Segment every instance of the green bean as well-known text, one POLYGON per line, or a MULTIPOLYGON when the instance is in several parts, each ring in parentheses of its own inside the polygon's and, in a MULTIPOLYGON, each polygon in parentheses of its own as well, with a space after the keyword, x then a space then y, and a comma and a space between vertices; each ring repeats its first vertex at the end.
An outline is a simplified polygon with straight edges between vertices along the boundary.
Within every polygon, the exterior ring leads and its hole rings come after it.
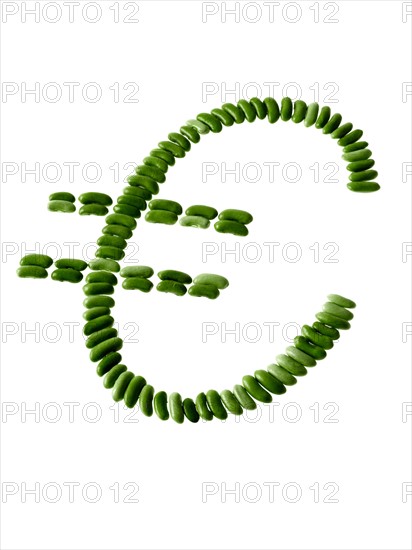
POLYGON ((241 224, 247 225, 253 221, 253 216, 248 212, 242 210, 230 209, 226 209, 219 214, 219 220, 225 220, 237 222, 241 224))
POLYGON ((105 307, 112 308, 115 306, 115 302, 113 298, 109 296, 97 295, 99 296, 88 296, 88 297, 84 299, 83 304, 85 308, 91 309, 97 307, 105 307))
POLYGON ((75 201, 75 196, 68 192, 54 192, 56 193, 52 193, 49 197, 49 201, 58 200, 60 200, 74 203, 75 201))
MULTIPOLYGON (((213 115, 209 113, 201 113, 195 118, 201 122, 208 126, 213 133, 217 133, 221 132, 222 128, 222 125, 219 119, 213 115)), ((256 117, 256 112, 255 114, 255 119, 256 117)))
POLYGON ((141 211, 134 206, 132 206, 128 204, 123 203, 121 204, 116 204, 113 208, 113 209, 115 213, 125 215, 138 219, 141 217, 141 211))
POLYGON ((169 280, 178 282, 184 284, 189 284, 193 281, 192 280, 191 276, 184 272, 168 269, 170 270, 165 270, 158 272, 158 277, 162 280, 169 280))
POLYGON ((355 302, 340 295, 334 294, 329 294, 327 297, 329 301, 335 304, 344 308, 347 308, 352 309, 356 307, 356 303, 355 302))
POLYGON ((276 360, 278 364, 290 373, 295 376, 303 376, 307 374, 306 368, 300 363, 288 355, 282 354, 276 356, 276 360))
POLYGON ((103 216, 107 214, 108 214, 108 209, 106 206, 98 204, 88 204, 83 206, 82 206, 79 211, 80 216, 81 215, 90 215, 103 216))
POLYGON ((52 258, 46 255, 40 254, 29 254, 20 259, 20 266, 37 266, 42 267, 46 269, 50 267, 53 263, 52 258))
POLYGON ((319 104, 315 102, 309 105, 306 113, 304 123, 305 127, 310 127, 316 123, 318 116, 319 108, 319 104))
POLYGON ((207 403, 206 395, 202 392, 196 397, 195 404, 196 404, 196 408, 201 418, 206 421, 211 421, 213 418, 213 414, 210 410, 207 403))
POLYGON ((342 116, 338 113, 334 114, 323 128, 323 133, 326 134, 332 134, 339 126, 342 120, 342 116))
POLYGON ((158 145, 160 148, 172 153, 175 157, 180 158, 184 158, 186 153, 184 149, 180 146, 170 141, 163 141, 158 143, 158 145))
POLYGON ((239 108, 243 110, 246 119, 249 123, 254 122, 255 119, 256 121, 256 112, 252 105, 246 100, 242 99, 240 100, 239 100, 237 104, 239 108))
POLYGON ((224 277, 220 275, 214 274, 204 273, 195 277, 193 281, 196 284, 209 284, 213 285, 219 289, 226 289, 229 285, 229 281, 224 277))
POLYGON ((203 123, 198 120, 193 119, 189 119, 186 123, 189 127, 194 127, 200 135, 201 134, 208 134, 210 131, 210 127, 203 123))
POLYGON ((86 321, 90 321, 97 318, 101 316, 110 314, 110 308, 104 307, 96 307, 94 308, 88 309, 83 313, 83 317, 86 321))
POLYGON ((163 210, 152 210, 147 212, 145 216, 145 220, 151 223, 159 223, 169 225, 173 225, 178 221, 178 216, 174 213, 169 211, 163 210))
POLYGON ((83 278, 83 274, 75 269, 67 269, 62 268, 54 270, 51 274, 51 279, 57 281, 62 282, 79 283, 83 278))
POLYGON ((83 329, 84 335, 89 336, 95 332, 102 330, 106 328, 112 327, 114 320, 111 316, 106 314, 89 321, 85 325, 83 329))
POLYGON ((272 402, 272 397, 269 392, 266 391, 253 376, 245 375, 242 380, 242 383, 244 387, 250 395, 259 401, 263 402, 268 403, 272 402))
POLYGON ((240 415, 243 413, 243 409, 238 400, 233 393, 229 390, 223 390, 220 394, 221 399, 224 406, 225 406, 229 413, 236 415, 240 415))
POLYGON ((97 204, 105 206, 110 206, 113 202, 110 196, 106 194, 97 192, 89 192, 79 195, 79 201, 83 204, 97 204))
POLYGON ((263 101, 267 109, 268 122, 272 124, 278 121, 280 117, 280 110, 277 101, 270 97, 266 97, 263 101))
POLYGON ((344 330, 348 330, 351 326, 350 323, 340 318, 325 312, 320 312, 316 314, 316 318, 321 322, 331 326, 331 327, 344 330))
POLYGON ((60 259, 55 262, 55 266, 58 268, 69 269, 71 269, 79 271, 84 271, 88 266, 87 262, 86 262, 82 260, 74 259, 73 259, 64 258, 60 259))
MULTIPOLYGON (((86 340, 86 347, 93 350, 97 346, 104 342, 117 337, 117 330, 112 327, 107 327, 91 334, 86 340)), ((109 350, 112 351, 118 351, 116 350, 109 350)))
POLYGON ((133 378, 134 378, 134 374, 130 371, 125 371, 118 377, 113 387, 112 393, 112 397, 115 402, 119 402, 123 399, 128 386, 133 378))
POLYGON ((118 205, 125 205, 129 207, 132 207, 140 211, 146 209, 147 205, 146 201, 142 197, 130 194, 124 194, 126 195, 121 195, 117 200, 118 205))
POLYGON ((235 385, 233 389, 234 396, 236 397, 242 407, 247 410, 254 410, 258 407, 257 406, 255 402, 251 397, 243 386, 239 385, 235 385))
POLYGON ((227 419, 228 415, 226 410, 222 402, 221 398, 219 394, 216 390, 209 390, 206 394, 207 403, 211 411, 215 417, 221 420, 227 419))
POLYGON ((209 284, 195 284, 190 287, 188 291, 189 295, 196 297, 205 297, 209 299, 215 299, 221 294, 216 286, 209 284))
POLYGON ((303 336, 298 335, 294 339, 294 344, 297 349, 307 354, 317 360, 325 359, 326 355, 326 351, 321 347, 311 343, 303 336))
POLYGON ((294 346, 290 346, 286 348, 286 351, 289 357, 290 357, 302 365, 306 367, 311 367, 316 366, 316 360, 312 357, 298 349, 294 346))
POLYGON ((328 302, 323 305, 323 311, 330 313, 347 321, 348 321, 352 320, 354 316, 352 312, 347 310, 343 307, 338 305, 331 302, 328 302))
MULTIPOLYGON (((198 143, 200 140, 200 135, 196 128, 192 125, 188 125, 186 124, 180 127, 180 133, 189 140, 193 143, 198 143)), ((227 118, 232 118, 227 115, 226 114, 227 118)), ((216 113, 215 116, 219 116, 216 113)), ((212 114, 213 112, 215 110, 212 110, 212 114)), ((232 120, 232 124, 233 124, 233 120, 231 119, 232 120)))
POLYGON ((238 124, 242 123, 245 119, 245 115, 243 111, 243 110, 236 106, 231 103, 226 103, 222 105, 222 109, 226 112, 233 118, 235 123, 238 124))
POLYGON ((218 211, 214 208, 209 206, 199 205, 192 205, 186 209, 185 214, 188 216, 199 216, 207 219, 212 220, 217 217, 218 211))
POLYGON ((353 172, 361 172, 370 168, 375 165, 375 161, 372 159, 365 159, 363 160, 357 161, 349 163, 346 168, 350 171, 353 172))
POLYGON ((123 277, 140 277, 149 278, 153 276, 154 272, 152 268, 148 266, 128 266, 121 269, 120 274, 123 277))
POLYGON ((343 137, 339 139, 338 144, 339 146, 344 147, 356 142, 362 137, 363 133, 363 131, 359 129, 355 130, 354 130, 347 134, 343 137))
POLYGON ((156 414, 161 420, 165 421, 169 419, 169 412, 167 406, 167 393, 164 391, 160 391, 155 394, 154 399, 154 410, 156 414))
POLYGON ((267 111, 266 105, 258 98, 254 97, 250 99, 250 104, 252 105, 256 112, 257 116, 260 120, 262 120, 266 117, 267 111))
POLYGON ((149 166, 156 168, 160 170, 164 173, 167 173, 169 167, 167 163, 167 162, 160 158, 153 156, 148 156, 143 159, 143 163, 149 166))
POLYGON ((122 356, 117 352, 113 352, 115 353, 110 353, 104 357, 97 365, 96 370, 98 376, 103 376, 108 372, 122 360, 122 356))
POLYGON ((117 380, 121 374, 127 371, 127 369, 126 365, 121 364, 117 364, 119 365, 114 366, 105 376, 103 380, 103 385, 106 389, 110 389, 113 388, 117 380))
POLYGON ((97 244, 100 246, 113 246, 117 248, 124 249, 127 247, 127 241, 124 239, 118 236, 106 234, 101 236, 97 239, 97 244))
POLYGON ((114 293, 114 288, 111 284, 102 282, 103 283, 88 283, 83 286, 83 291, 86 296, 99 295, 109 295, 114 293))
POLYGON ((156 288, 159 292, 170 293, 171 293, 177 296, 182 296, 186 294, 187 290, 186 286, 180 283, 173 281, 161 281, 156 287, 156 288))
POLYGON ((378 191, 380 189, 380 185, 376 182, 368 181, 362 181, 360 182, 351 182, 347 184, 347 187, 351 190, 357 192, 362 192, 366 193, 378 191))
POLYGON ((162 199, 154 199, 149 202, 149 208, 152 210, 160 210, 172 212, 177 215, 181 215, 183 211, 181 205, 175 201, 162 199))
POLYGON ((184 421, 184 411, 183 407, 182 398, 180 394, 176 392, 170 394, 169 399, 169 405, 170 415, 173 420, 181 425, 184 421))
POLYGON ((132 235, 132 230, 122 225, 114 224, 109 224, 104 227, 102 231, 105 234, 113 235, 118 236, 124 239, 129 239, 132 235))
POLYGON ((362 149, 360 150, 359 150, 343 154, 342 157, 345 161, 350 162, 354 162, 362 160, 365 160, 370 158, 372 154, 371 150, 367 149, 362 149))
POLYGON ((315 330, 311 327, 307 325, 303 325, 301 331, 302 329, 302 335, 314 344, 319 346, 326 350, 333 349, 333 340, 328 336, 322 334, 315 330))
POLYGON ((292 116, 292 120, 294 123, 298 123, 302 122, 305 118, 307 111, 308 108, 306 103, 305 102, 301 100, 297 100, 294 105, 294 111, 292 116))
POLYGON ((275 394, 280 395, 286 393, 286 389, 284 385, 276 378, 272 374, 267 371, 263 370, 256 370, 254 375, 259 384, 265 389, 269 392, 275 394))
POLYGON ((173 132, 168 134, 168 139, 172 142, 180 146, 181 147, 187 152, 191 150, 191 145, 187 138, 176 132, 173 132))
POLYGON ((122 287, 127 290, 139 290, 146 293, 150 292, 153 287, 153 283, 148 279, 141 277, 128 277, 122 282, 122 287))
POLYGON ((124 397, 124 401, 125 405, 129 408, 133 408, 136 404, 144 387, 145 387, 147 383, 144 377, 140 376, 135 376, 131 381, 128 386, 125 393, 124 397))
POLYGON ((297 382, 296 378, 281 366, 276 364, 270 364, 267 368, 268 372, 277 379, 283 384, 288 386, 296 384, 297 382))
POLYGON ((137 174, 134 174, 127 177, 127 181, 130 185, 135 186, 140 188, 142 187, 147 190, 150 194, 155 195, 159 193, 159 186, 156 181, 149 177, 142 176, 137 174))
POLYGON ((242 224, 233 221, 229 221, 223 220, 225 221, 219 221, 214 224, 214 227, 217 232, 224 233, 230 233, 237 236, 248 236, 248 230, 246 226, 242 224))
POLYGON ((48 210, 53 212, 72 213, 76 211, 76 207, 75 206, 72 202, 60 200, 53 200, 48 203, 48 210))
POLYGON ((139 398, 139 407, 143 414, 148 417, 152 416, 153 412, 153 402, 154 390, 153 386, 146 384, 142 389, 139 398))
POLYGON ((353 127, 353 123, 346 123, 340 126, 332 132, 331 137, 334 139, 340 139, 347 135, 351 131, 353 127))
POLYGON ((330 118, 331 112, 331 110, 329 106, 324 106, 322 108, 315 124, 316 129, 323 129, 328 122, 330 118))
POLYGON ((121 338, 118 337, 114 337, 102 342, 93 348, 90 352, 90 361, 95 362, 100 361, 104 357, 110 353, 118 351, 122 348, 123 342, 121 338))
POLYGON ((314 329, 323 335, 327 336, 333 340, 335 340, 339 339, 340 335, 339 331, 335 328, 327 326, 323 323, 319 322, 314 322, 312 326, 314 329))
POLYGON ((118 262, 114 260, 101 258, 97 258, 92 260, 91 260, 89 264, 90 269, 95 270, 101 270, 113 272, 115 273, 120 271, 120 266, 118 262))
POLYGON ((120 260, 124 258, 125 254, 124 250, 120 249, 116 247, 108 246, 102 246, 97 249, 97 250, 95 254, 97 258, 109 259, 116 260, 120 260))
POLYGON ((185 398, 182 403, 184 414, 189 421, 193 423, 197 423, 199 421, 200 417, 200 416, 196 409, 195 404, 191 398, 185 398))
POLYGON ((154 180, 159 183, 164 183, 166 179, 165 176, 164 172, 152 166, 144 165, 140 165, 136 167, 136 174, 143 176, 152 178, 154 180))
POLYGON ((201 216, 184 216, 179 220, 179 224, 184 227, 192 227, 206 229, 210 226, 210 221, 207 219, 201 216))
POLYGON ((357 151, 364 149, 369 145, 368 142, 364 141, 359 141, 348 145, 343 148, 343 152, 346 153, 357 151))
POLYGON ((160 158, 166 162, 170 166, 174 166, 175 164, 175 157, 170 152, 160 148, 154 148, 150 153, 151 156, 154 156, 160 158))
POLYGON ((107 283, 114 286, 118 284, 117 278, 113 273, 104 271, 96 271, 94 272, 90 272, 86 277, 86 282, 89 283, 107 283))
POLYGON ((105 220, 107 224, 121 225, 127 227, 132 230, 135 229, 137 224, 135 219, 132 217, 127 215, 115 213, 116 214, 110 214, 105 220))
POLYGON ((378 172, 375 170, 366 170, 363 172, 352 172, 348 178, 352 181, 367 181, 375 179, 378 175, 378 172))
MULTIPOLYGON (((139 197, 143 199, 144 201, 149 200, 152 198, 152 194, 146 189, 141 187, 132 186, 128 186, 123 189, 123 194, 125 195, 139 197)), ((145 203, 145 208, 146 206, 146 201, 145 203)))
POLYGON ((281 120, 283 121, 287 121, 291 119, 293 111, 293 105, 292 100, 288 97, 283 97, 281 101, 281 108, 280 112, 281 120))
POLYGON ((22 266, 17 269, 17 273, 18 277, 23 278, 33 278, 40 279, 47 278, 48 274, 45 268, 44 268, 40 266, 22 266))
MULTIPOLYGON (((180 133, 188 139, 194 143, 198 143, 200 140, 200 136, 196 129, 194 127, 186 125, 184 125, 180 127, 180 133)), ((233 125, 233 121, 232 119, 232 123, 233 125)))

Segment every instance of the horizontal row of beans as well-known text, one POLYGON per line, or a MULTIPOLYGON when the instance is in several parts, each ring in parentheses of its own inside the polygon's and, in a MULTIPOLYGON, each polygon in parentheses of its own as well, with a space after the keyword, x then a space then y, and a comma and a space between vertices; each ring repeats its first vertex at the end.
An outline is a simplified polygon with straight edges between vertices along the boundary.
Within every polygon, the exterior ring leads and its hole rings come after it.
MULTIPOLYGON (((220 294, 220 290, 229 287, 229 281, 221 275, 205 273, 197 276, 192 280, 191 276, 184 272, 173 270, 164 270, 157 273, 160 281, 155 288, 160 292, 171 293, 177 296, 183 296, 188 292, 187 285, 193 283, 189 290, 189 295, 197 297, 206 297, 210 299, 216 299, 220 294)), ((120 269, 120 276, 124 278, 122 287, 127 290, 139 290, 146 293, 151 291, 154 285, 150 279, 154 274, 154 270, 148 266, 128 266, 120 269)), ((86 277, 86 284, 83 288, 86 295, 99 295, 103 294, 110 295, 114 293, 114 287, 119 283, 115 274, 109 271, 97 270, 89 273, 86 277)), ((82 272, 89 266, 85 261, 76 259, 60 259, 55 262, 56 269, 50 274, 53 280, 62 282, 79 283, 83 278, 82 272)), ((47 269, 52 265, 53 261, 49 256, 38 254, 31 254, 22 258, 17 273, 20 278, 44 278, 48 276, 47 269)))

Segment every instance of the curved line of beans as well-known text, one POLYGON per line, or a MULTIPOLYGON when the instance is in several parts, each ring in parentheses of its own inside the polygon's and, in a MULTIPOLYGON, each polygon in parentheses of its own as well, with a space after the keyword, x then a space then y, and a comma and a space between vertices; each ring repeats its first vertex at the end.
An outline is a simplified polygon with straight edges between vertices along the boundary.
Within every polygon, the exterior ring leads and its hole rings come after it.
POLYGON ((163 391, 155 392, 154 388, 140 375, 135 376, 121 361, 120 350, 124 343, 113 326, 114 320, 109 313, 116 303, 109 295, 114 293, 115 273, 121 271, 118 262, 124 255, 123 248, 136 227, 136 220, 147 207, 146 201, 159 192, 159 183, 165 183, 167 170, 175 164, 175 158, 183 158, 200 139, 203 134, 220 132, 226 126, 267 118, 270 124, 280 119, 315 127, 332 136, 343 149, 343 159, 348 162, 349 178, 348 189, 358 192, 370 192, 379 190, 379 184, 373 181, 379 174, 371 169, 374 164, 367 142, 359 141, 363 134, 361 130, 353 130, 352 123, 343 123, 341 114, 332 115, 327 105, 320 110, 317 103, 307 104, 299 99, 294 103, 286 96, 279 105, 274 98, 241 100, 236 105, 228 103, 207 113, 202 113, 168 136, 168 140, 162 141, 150 153, 127 180, 129 185, 118 199, 113 214, 107 216, 103 234, 98 240, 99 248, 89 267, 96 272, 83 289, 86 295, 84 302, 86 308, 84 333, 88 336, 86 343, 92 362, 98 362, 97 374, 103 377, 104 387, 111 388, 114 401, 123 401, 129 407, 133 407, 139 402, 140 410, 148 417, 155 411, 159 419, 166 420, 170 417, 178 423, 182 423, 186 417, 191 422, 216 418, 223 420, 231 413, 239 416, 244 410, 256 409, 256 400, 267 403, 272 401, 272 394, 284 394, 288 385, 296 384, 296 377, 305 375, 308 367, 314 367, 317 361, 326 358, 326 352, 340 336, 339 329, 349 329, 355 302, 338 295, 329 295, 322 312, 316 314, 317 322, 302 327, 302 334, 294 339, 294 345, 287 348, 286 353, 276 356, 277 363, 244 377, 241 385, 235 385, 233 391, 223 390, 220 394, 214 390, 199 394, 195 400, 189 398, 183 399, 177 391, 168 395, 163 391))

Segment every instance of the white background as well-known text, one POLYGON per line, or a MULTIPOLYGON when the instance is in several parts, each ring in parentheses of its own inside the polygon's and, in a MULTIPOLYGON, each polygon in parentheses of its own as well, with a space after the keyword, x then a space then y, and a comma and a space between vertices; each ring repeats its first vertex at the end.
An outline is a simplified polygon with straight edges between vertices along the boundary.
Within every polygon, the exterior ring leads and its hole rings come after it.
MULTIPOLYGON (((62 3, 62 18, 51 24, 56 8, 24 21, 21 2, 10 2, 19 10, 2 23, 2 78, 16 93, 3 96, 1 218, 2 240, 2 509, 1 544, 4 549, 410 549, 410 414, 410 338, 401 336, 411 322, 409 281, 411 256, 401 256, 410 241, 410 176, 402 178, 402 164, 410 161, 410 96, 402 97, 403 82, 410 82, 411 15, 402 22, 402 1, 318 3, 319 22, 315 23, 315 2, 279 3, 271 17, 267 3, 255 3, 222 21, 225 6, 217 3, 161 1, 132 3, 100 2, 101 19, 90 24, 77 6, 72 24, 62 3), (174 268, 190 273, 213 272, 227 276, 231 284, 216 301, 152 293, 127 293, 117 286, 115 316, 122 338, 139 329, 121 353, 127 366, 159 389, 194 397, 201 391, 228 388, 276 359, 296 333, 292 324, 312 323, 329 293, 336 292, 354 299, 358 304, 352 326, 321 363, 273 403, 239 419, 182 425, 129 413, 114 405, 90 361, 82 338, 83 286, 16 278, 20 257, 31 250, 48 252, 55 259, 68 256, 68 242, 76 243, 74 256, 80 259, 101 233, 104 219, 52 213, 46 209, 48 194, 62 189, 78 194, 96 189, 119 197, 129 162, 139 163, 171 131, 177 131, 186 120, 225 102, 267 93, 272 82, 277 100, 285 93, 329 105, 363 131, 376 161, 381 191, 366 196, 347 190, 347 172, 337 143, 314 128, 259 121, 206 136, 169 173, 159 197, 178 200, 184 208, 197 203, 250 210, 254 217, 247 239, 184 227, 152 225, 140 220, 133 238, 133 261, 159 269, 174 268), (228 168, 253 162, 263 171, 260 180, 252 183, 253 170, 222 182, 223 162, 228 168), (92 81, 102 89, 102 98, 93 104, 82 97, 82 88, 92 81), (90 162, 101 167, 101 180, 91 184, 81 171, 90 162), (46 84, 56 82, 63 98, 53 103, 42 95, 46 84), (56 183, 42 169, 48 163, 57 163, 63 172, 56 183), (213 323, 219 332, 202 343, 203 322, 213 323), (281 174, 287 162, 300 165, 301 179, 293 183, 294 170, 281 174), (238 323, 240 340, 231 335, 223 342, 222 329, 238 323), (325 163, 336 163, 335 183, 325 181, 325 163), (202 166, 214 162, 218 172, 202 182, 202 166), (263 162, 280 162, 271 183, 263 162), (335 243, 335 262, 326 261, 327 243, 335 243), (65 82, 78 82, 72 103, 65 82), (39 163, 40 177, 24 173, 24 162, 29 170, 39 163), (79 163, 71 183, 66 162, 79 163), (21 93, 39 83, 40 97, 21 93), (217 253, 202 259, 204 242, 217 253), (314 163, 320 163, 320 182, 314 182, 314 163), (123 101, 135 88, 137 103, 123 101), (69 499, 69 482, 77 483, 73 499, 69 499), (221 252, 237 245, 238 257, 221 252), (272 341, 269 337, 268 323, 276 323, 272 341), (120 97, 115 101, 113 84, 119 83, 120 97), (315 262, 314 243, 319 243, 320 257, 315 262), (120 178, 109 168, 119 162, 120 178), (26 494, 38 484, 39 496, 26 494), (276 243, 271 259, 267 242, 276 243), (92 504, 96 486, 102 496, 92 504), (215 94, 204 96, 205 83, 215 94), (124 22, 127 13, 139 22, 124 22), (66 323, 74 323, 74 339, 66 323), (237 87, 236 96, 224 92, 237 87), (90 421, 97 410, 102 418, 90 421)), ((86 17, 96 17, 92 6, 86 17)))

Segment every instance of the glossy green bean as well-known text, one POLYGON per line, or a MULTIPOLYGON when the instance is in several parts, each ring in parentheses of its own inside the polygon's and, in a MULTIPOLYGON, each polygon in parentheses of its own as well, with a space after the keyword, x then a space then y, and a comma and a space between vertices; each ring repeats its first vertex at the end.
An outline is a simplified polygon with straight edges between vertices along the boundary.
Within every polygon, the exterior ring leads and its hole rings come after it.
POLYGON ((53 263, 52 258, 46 255, 40 254, 28 254, 21 258, 20 262, 20 266, 38 266, 46 269, 50 267, 53 263))

